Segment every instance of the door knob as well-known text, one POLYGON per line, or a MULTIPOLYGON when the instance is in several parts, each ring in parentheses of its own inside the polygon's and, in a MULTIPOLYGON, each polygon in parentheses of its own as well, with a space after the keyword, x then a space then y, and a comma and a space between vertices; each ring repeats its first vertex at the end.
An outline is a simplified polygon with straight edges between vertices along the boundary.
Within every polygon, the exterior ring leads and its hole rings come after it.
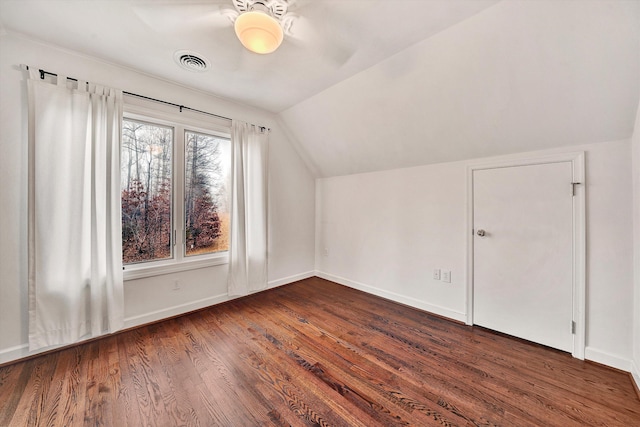
POLYGON ((486 233, 485 234, 485 230, 481 229, 480 228, 477 232, 477 235, 481 237, 484 237, 486 233))

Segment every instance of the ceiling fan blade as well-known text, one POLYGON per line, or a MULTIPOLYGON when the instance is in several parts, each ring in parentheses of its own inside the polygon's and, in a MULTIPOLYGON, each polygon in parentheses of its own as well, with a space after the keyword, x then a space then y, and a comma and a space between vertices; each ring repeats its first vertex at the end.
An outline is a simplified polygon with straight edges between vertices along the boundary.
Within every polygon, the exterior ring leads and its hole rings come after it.
POLYGON ((230 25, 231 22, 225 14, 229 9, 234 10, 225 0, 214 0, 207 3, 189 3, 181 2, 177 3, 145 4, 141 4, 133 7, 134 12, 140 19, 144 23, 151 28, 158 32, 169 32, 178 31, 184 28, 192 29, 198 27, 218 28, 223 26, 230 25))
POLYGON ((323 58, 328 60, 335 65, 340 66, 347 62, 356 51, 349 46, 346 40, 339 39, 330 31, 319 31, 318 28, 314 27, 308 19, 298 16, 293 20, 285 38, 298 47, 304 49, 311 49, 323 58))
POLYGON ((288 9, 288 12, 298 13, 299 10, 312 3, 318 0, 289 0, 288 6, 287 11, 288 9))

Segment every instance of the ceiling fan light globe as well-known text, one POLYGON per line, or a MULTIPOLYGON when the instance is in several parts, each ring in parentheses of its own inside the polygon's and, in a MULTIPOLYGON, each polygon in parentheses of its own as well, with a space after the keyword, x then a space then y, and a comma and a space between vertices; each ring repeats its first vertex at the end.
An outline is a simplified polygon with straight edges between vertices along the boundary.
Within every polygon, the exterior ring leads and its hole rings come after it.
POLYGON ((267 54, 276 50, 282 42, 284 36, 282 27, 276 19, 262 12, 256 11, 250 11, 242 14, 237 18, 234 25, 236 34, 238 38, 245 48, 253 52, 261 54, 267 54))

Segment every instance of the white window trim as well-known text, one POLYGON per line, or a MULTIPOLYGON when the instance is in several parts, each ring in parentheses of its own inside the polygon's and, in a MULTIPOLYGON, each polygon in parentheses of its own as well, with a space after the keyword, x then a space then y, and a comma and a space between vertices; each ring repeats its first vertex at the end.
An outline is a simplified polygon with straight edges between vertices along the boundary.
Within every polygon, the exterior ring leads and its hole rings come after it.
POLYGON ((151 262, 154 265, 147 265, 150 263, 129 264, 123 271, 123 276, 125 281, 133 280, 162 275, 185 271, 211 267, 228 264, 229 258, 227 251, 207 256, 205 259, 184 259, 178 263, 175 259, 151 262))
MULTIPOLYGON (((123 118, 171 127, 174 131, 172 183, 173 187, 172 198, 173 221, 172 228, 174 233, 173 240, 184 236, 184 209, 179 202, 184 199, 184 162, 176 161, 178 150, 184 150, 184 130, 194 131, 230 139, 231 135, 230 122, 214 118, 205 117, 201 120, 186 114, 158 110, 137 105, 125 104, 123 118)), ((123 280, 127 281, 192 270, 228 264, 229 260, 228 251, 202 255, 185 256, 174 242, 173 258, 129 264, 123 266, 123 280)))

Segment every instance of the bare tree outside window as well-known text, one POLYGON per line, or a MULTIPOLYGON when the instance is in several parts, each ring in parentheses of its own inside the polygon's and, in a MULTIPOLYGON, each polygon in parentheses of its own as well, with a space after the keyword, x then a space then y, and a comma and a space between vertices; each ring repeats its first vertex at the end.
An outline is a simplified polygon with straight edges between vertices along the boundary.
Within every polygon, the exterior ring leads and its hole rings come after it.
POLYGON ((185 250, 187 256, 210 253, 228 250, 229 216, 227 206, 226 166, 228 162, 222 161, 229 158, 230 141, 226 139, 195 132, 185 131, 185 239, 186 243, 185 250))
POLYGON ((172 166, 173 128, 128 120, 123 120, 121 167, 122 215, 122 241, 123 263, 126 264, 172 258, 171 244, 172 216, 171 202, 172 196, 172 166))

